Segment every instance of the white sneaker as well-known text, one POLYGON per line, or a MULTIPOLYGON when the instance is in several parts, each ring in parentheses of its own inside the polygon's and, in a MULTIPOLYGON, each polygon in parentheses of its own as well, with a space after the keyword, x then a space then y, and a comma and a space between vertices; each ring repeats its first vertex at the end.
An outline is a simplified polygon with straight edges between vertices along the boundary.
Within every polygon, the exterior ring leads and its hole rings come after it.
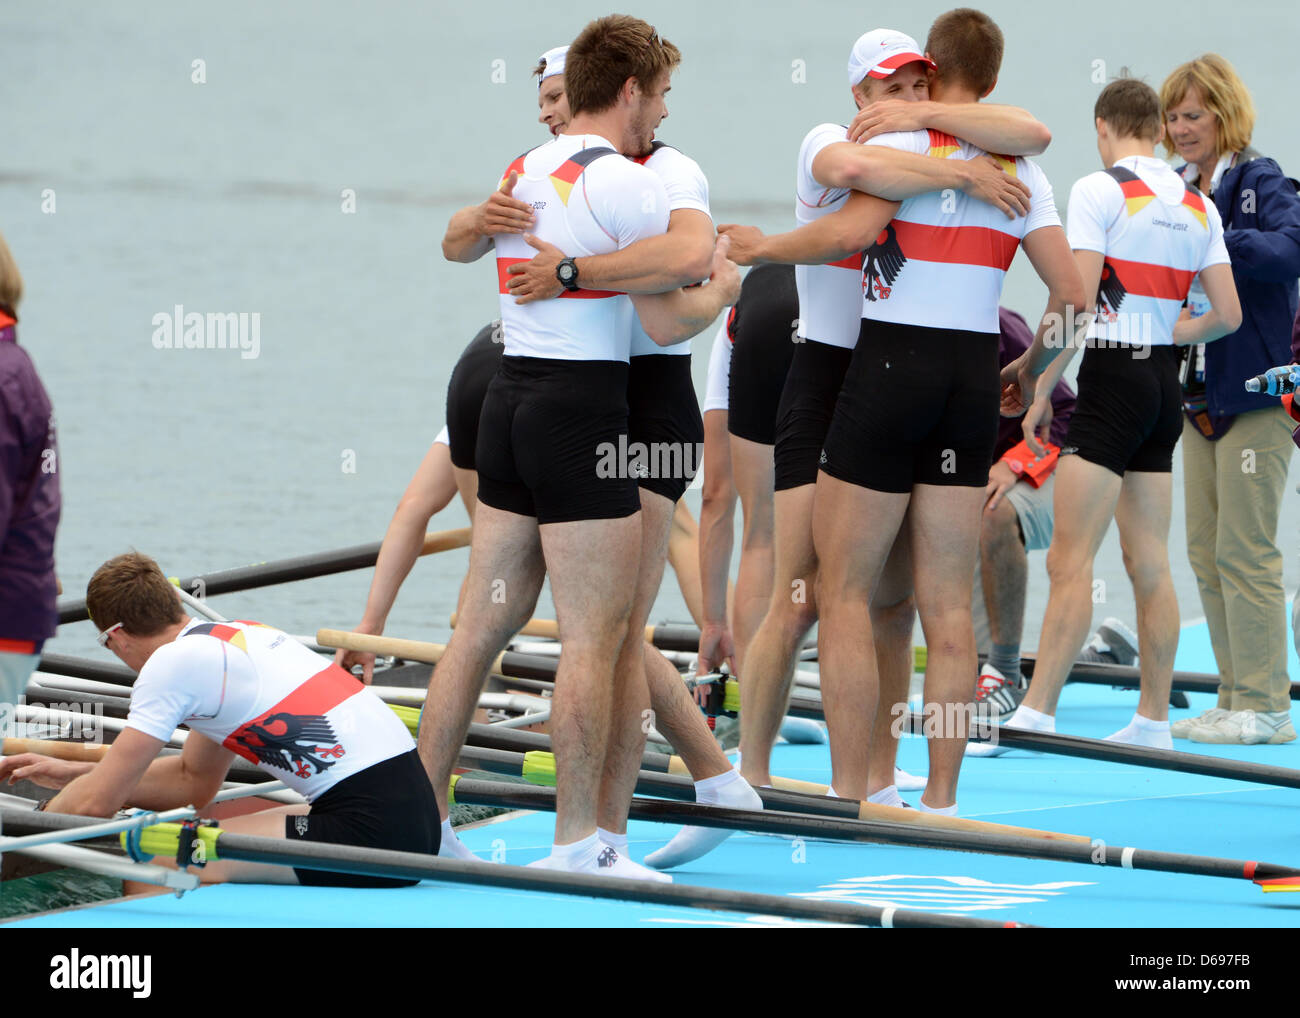
POLYGON ((894 774, 896 788, 901 791, 908 790, 922 790, 926 787, 927 778, 915 776, 899 768, 895 767, 894 774))
POLYGON ((1189 737, 1192 742, 1208 744, 1235 744, 1242 745, 1281 744, 1295 741, 1296 733, 1288 711, 1274 712, 1258 712, 1250 710, 1229 712, 1213 723, 1200 725, 1191 730, 1189 737))
POLYGON ((1170 730, 1171 736, 1176 739, 1188 739, 1193 728, 1208 724, 1213 724, 1230 713, 1224 709, 1215 707, 1204 711, 1196 717, 1184 718, 1171 723, 1170 730))
POLYGON ((1137 662, 1139 640, 1137 634, 1119 618, 1107 617, 1085 645, 1077 660, 1081 662, 1112 664, 1131 666, 1137 662))

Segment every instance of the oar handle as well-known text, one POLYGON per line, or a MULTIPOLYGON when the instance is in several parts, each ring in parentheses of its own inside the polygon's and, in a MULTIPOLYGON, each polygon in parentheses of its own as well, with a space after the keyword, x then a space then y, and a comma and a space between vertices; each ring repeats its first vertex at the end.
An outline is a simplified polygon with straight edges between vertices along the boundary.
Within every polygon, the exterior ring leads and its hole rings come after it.
POLYGON ((50 757, 79 762, 97 762, 102 759, 109 747, 105 744, 95 745, 63 741, 19 738, 4 738, 3 743, 3 755, 10 756, 25 753, 35 753, 50 757))
POLYGON ((437 663, 446 649, 445 645, 428 642, 372 635, 331 629, 319 629, 316 634, 316 643, 326 647, 372 653, 377 655, 398 657, 407 660, 433 664, 437 663))
MULTIPOLYGON (((560 640, 558 621, 551 619, 535 618, 528 621, 519 631, 518 635, 534 637, 545 639, 560 640)), ((646 642, 653 642, 655 627, 648 625, 644 629, 644 638, 646 642)), ((453 613, 450 617, 450 625, 454 630, 459 622, 458 613, 453 613)), ((695 649, 694 645, 691 650, 695 649)))
POLYGON ((471 531, 469 527, 427 533, 425 537, 420 555, 426 555, 468 546, 470 543, 471 531))

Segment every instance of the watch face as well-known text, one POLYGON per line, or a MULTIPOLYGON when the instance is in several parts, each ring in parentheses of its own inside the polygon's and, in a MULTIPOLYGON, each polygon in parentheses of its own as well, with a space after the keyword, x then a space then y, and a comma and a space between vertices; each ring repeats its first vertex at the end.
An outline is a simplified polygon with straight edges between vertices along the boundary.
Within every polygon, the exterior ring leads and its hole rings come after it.
POLYGON ((562 261, 558 267, 558 271, 561 282, 566 284, 571 282, 575 279, 577 274, 575 265, 571 262, 567 261, 562 261))

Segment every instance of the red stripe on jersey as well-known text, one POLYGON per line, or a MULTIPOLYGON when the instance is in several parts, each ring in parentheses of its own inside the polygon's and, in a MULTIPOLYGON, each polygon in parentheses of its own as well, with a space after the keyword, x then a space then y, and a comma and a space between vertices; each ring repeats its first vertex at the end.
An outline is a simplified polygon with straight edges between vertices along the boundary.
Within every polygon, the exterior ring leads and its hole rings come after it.
POLYGON ((9 653, 30 655, 36 652, 35 641, 3 638, 0 638, 0 653, 9 653))
POLYGON ((550 176, 572 185, 585 169, 585 164, 569 159, 564 162, 551 173, 550 176))
POLYGON ((948 227, 923 225, 895 219, 893 223, 902 252, 909 259, 989 267, 1005 271, 1010 267, 1019 244, 1017 238, 1003 232, 983 227, 964 226, 948 227))
MULTIPOLYGON (((510 278, 508 268, 512 265, 528 262, 532 259, 525 258, 511 258, 497 257, 497 262, 499 289, 499 294, 506 295, 510 293, 508 282, 510 278)), ((570 291, 565 289, 558 296, 562 298, 595 299, 624 296, 622 292, 617 291, 580 289, 576 291, 570 291)))
POLYGON ((932 149, 948 149, 955 150, 958 145, 958 141, 953 135, 933 129, 928 129, 929 141, 929 147, 932 149))
POLYGON ((1126 291, 1130 294, 1156 298, 1182 301, 1186 298, 1196 271, 1176 269, 1168 266, 1149 263, 1123 260, 1107 256, 1105 261, 1114 268, 1126 291))
POLYGON ((364 689, 360 681, 337 665, 332 663, 300 685, 291 693, 258 717, 247 722, 229 735, 224 741, 223 746, 254 763, 259 762, 255 754, 248 749, 243 737, 253 726, 264 727, 269 718, 279 713, 300 716, 321 716, 364 689))
POLYGON ((1141 197, 1154 197, 1154 192, 1140 178, 1134 180, 1124 181, 1120 183, 1121 189, 1126 199, 1141 197))
POLYGON ((826 264, 832 266, 861 271, 863 266, 863 252, 859 251, 838 261, 831 262, 826 264))
POLYGON ((524 169, 525 154, 518 157, 508 166, 501 179, 502 184, 506 182, 512 172, 518 173, 522 178, 524 169))

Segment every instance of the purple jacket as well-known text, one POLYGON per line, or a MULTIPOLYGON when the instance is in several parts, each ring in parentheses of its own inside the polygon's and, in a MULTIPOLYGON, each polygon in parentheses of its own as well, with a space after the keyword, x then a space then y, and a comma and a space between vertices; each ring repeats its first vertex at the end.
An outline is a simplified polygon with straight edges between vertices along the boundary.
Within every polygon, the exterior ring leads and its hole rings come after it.
POLYGON ((32 642, 37 653, 42 642, 57 631, 54 543, 61 505, 56 443, 51 403, 28 354, 17 345, 11 318, 0 311, 0 641, 32 642))
MULTIPOLYGON (((1030 348, 1034 338, 1034 333, 1021 315, 1004 307, 999 307, 1000 335, 999 354, 1000 368, 1004 368, 1030 348)), ((1068 423, 1075 407, 1075 392, 1062 380, 1057 385, 1052 393, 1053 418, 1050 428, 1050 441, 1057 446, 1064 446, 1068 423)), ((994 461, 998 460, 1010 449, 1023 440, 1022 417, 999 419, 998 439, 994 453, 994 461)))

